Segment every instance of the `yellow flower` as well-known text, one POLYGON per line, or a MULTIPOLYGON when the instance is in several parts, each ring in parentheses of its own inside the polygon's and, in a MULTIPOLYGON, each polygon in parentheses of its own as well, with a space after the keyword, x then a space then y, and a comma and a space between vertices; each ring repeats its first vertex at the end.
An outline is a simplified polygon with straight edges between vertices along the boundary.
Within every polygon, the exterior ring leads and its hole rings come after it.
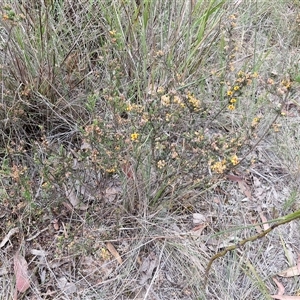
POLYGON ((110 173, 115 173, 116 171, 117 170, 113 167, 109 169, 106 169, 106 172, 112 174, 110 173))
POLYGON ((175 95, 173 99, 173 102, 178 105, 182 108, 184 108, 185 105, 184 104, 181 99, 177 96, 175 95))
POLYGON ((107 260, 109 260, 110 256, 110 254, 108 250, 104 248, 101 248, 101 255, 102 259, 107 260))
POLYGON ((162 169, 166 164, 167 163, 163 160, 159 160, 157 163, 157 167, 160 169, 162 169))
POLYGON ((242 71, 239 71, 237 75, 240 77, 242 77, 246 74, 242 71))
POLYGON ((234 88, 234 92, 235 91, 239 90, 241 88, 238 86, 234 86, 233 90, 234 88))
POLYGON ((138 140, 139 134, 137 133, 132 133, 131 136, 131 140, 134 141, 138 140))
POLYGON ((170 104, 170 96, 166 95, 162 95, 164 96, 161 96, 161 101, 163 106, 169 106, 170 104))
POLYGON ((227 92, 227 96, 229 96, 229 97, 233 95, 233 91, 232 90, 228 90, 227 92))
POLYGON ((132 111, 133 108, 131 104, 130 104, 126 107, 126 111, 132 111))
POLYGON ((190 94, 192 93, 188 93, 187 96, 189 102, 193 107, 194 111, 198 111, 199 110, 201 105, 201 101, 196 98, 192 95, 190 94))
POLYGON ((256 127, 260 120, 260 118, 259 117, 255 117, 252 121, 251 125, 252 127, 256 127))
POLYGON ((230 103, 232 104, 236 103, 237 99, 236 98, 232 98, 231 100, 230 98, 230 103))
POLYGON ((239 163, 239 159, 238 159, 237 155, 233 155, 235 156, 232 156, 230 160, 231 162, 234 166, 238 164, 239 163))
POLYGON ((157 88, 157 93, 159 94, 163 94, 165 92, 165 88, 161 86, 157 88))
POLYGON ((219 161, 215 163, 211 166, 211 169, 215 172, 221 174, 226 170, 226 161, 224 160, 220 161, 219 161))
POLYGON ((228 105, 228 109, 232 111, 236 108, 235 107, 233 104, 229 104, 231 105, 228 105))
POLYGON ((165 118, 167 122, 170 122, 172 115, 172 114, 167 113, 165 118))
POLYGON ((284 80, 280 83, 287 89, 290 89, 291 87, 291 82, 288 80, 284 80))

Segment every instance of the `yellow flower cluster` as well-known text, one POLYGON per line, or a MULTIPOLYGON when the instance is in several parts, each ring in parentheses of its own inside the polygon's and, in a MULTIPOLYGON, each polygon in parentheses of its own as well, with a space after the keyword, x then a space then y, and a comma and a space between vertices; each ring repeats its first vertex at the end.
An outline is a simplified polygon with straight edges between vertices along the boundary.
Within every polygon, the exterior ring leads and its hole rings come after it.
POLYGON ((211 167, 212 171, 217 172, 215 173, 222 174, 226 169, 226 160, 222 160, 222 161, 215 162, 211 167))
POLYGON ((164 166, 165 168, 166 162, 163 160, 159 160, 157 163, 157 167, 160 169, 162 169, 164 166))
POLYGON ((173 102, 178 105, 182 108, 186 107, 185 106, 185 104, 183 102, 180 98, 181 97, 179 97, 175 95, 173 99, 173 102))
POLYGON ((128 104, 126 107, 126 111, 131 112, 131 111, 134 112, 132 111, 139 113, 143 112, 143 107, 141 105, 135 104, 128 104))
POLYGON ((161 96, 161 102, 163 106, 169 106, 173 103, 181 108, 184 108, 185 106, 184 102, 182 100, 179 96, 175 95, 173 95, 175 96, 166 94, 161 96))
POLYGON ((139 137, 139 133, 135 133, 137 132, 131 134, 131 141, 137 141, 139 137))
POLYGON ((234 166, 238 164, 239 163, 239 159, 238 159, 237 155, 233 155, 230 159, 231 162, 234 166))
POLYGON ((191 105, 192 106, 194 111, 199 111, 201 106, 201 101, 196 98, 190 93, 188 93, 187 96, 188 101, 191 105))
POLYGON ((161 102, 163 106, 169 106, 171 102, 170 100, 170 96, 168 95, 164 95, 162 96, 161 97, 161 102))
POLYGON ((236 108, 237 98, 237 97, 241 95, 242 91, 242 88, 247 85, 251 84, 252 80, 252 78, 257 78, 259 73, 255 72, 253 74, 249 73, 246 73, 242 71, 239 71, 237 75, 238 77, 231 88, 230 86, 227 92, 228 102, 228 109, 232 111, 236 108))

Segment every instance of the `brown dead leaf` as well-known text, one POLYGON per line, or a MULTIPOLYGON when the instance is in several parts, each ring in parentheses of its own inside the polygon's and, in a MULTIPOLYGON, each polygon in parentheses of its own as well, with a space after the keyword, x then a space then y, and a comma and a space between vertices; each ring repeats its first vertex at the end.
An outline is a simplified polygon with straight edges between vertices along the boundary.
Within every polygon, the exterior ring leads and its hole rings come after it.
POLYGON ((300 300, 300 296, 292 296, 284 295, 285 290, 283 285, 275 278, 273 278, 274 281, 278 287, 278 294, 276 295, 270 295, 271 298, 281 300, 300 300))
POLYGON ((278 288, 278 293, 276 294, 280 296, 284 295, 285 289, 283 285, 274 277, 273 276, 273 280, 276 284, 278 288))
POLYGON ((109 251, 115 258, 119 264, 122 264, 123 262, 121 257, 118 252, 112 244, 113 243, 108 242, 106 245, 106 246, 109 251))
POLYGON ((133 179, 134 177, 134 171, 133 167, 129 161, 124 161, 121 167, 123 172, 127 178, 128 179, 133 179))
POLYGON ((196 225, 202 224, 207 221, 206 217, 202 214, 198 213, 193 213, 193 224, 196 225))
POLYGON ((267 223, 268 221, 266 217, 265 217, 263 212, 261 212, 263 211, 259 212, 259 214, 263 224, 263 228, 264 230, 268 230, 270 227, 268 223, 267 223))
POLYGON ((121 194, 122 190, 120 186, 112 186, 107 188, 106 187, 105 194, 104 196, 107 201, 111 202, 115 201, 115 200, 118 196, 119 195, 121 194))
POLYGON ((278 276, 284 277, 286 278, 300 275, 300 272, 298 266, 293 266, 295 267, 291 267, 287 269, 286 270, 279 273, 278 276))
POLYGON ((153 276, 153 271, 154 273, 155 268, 157 268, 159 264, 159 261, 157 257, 154 252, 150 252, 150 253, 143 261, 139 269, 140 277, 139 281, 137 282, 141 285, 144 285, 147 281, 149 279, 153 276))
POLYGON ((79 204, 80 202, 76 194, 75 189, 75 188, 71 187, 73 188, 68 189, 66 185, 64 183, 63 187, 64 186, 66 196, 71 204, 75 209, 79 204))
POLYGON ((230 174, 228 174, 227 177, 230 180, 234 182, 237 182, 240 190, 248 199, 252 199, 252 196, 251 189, 244 179, 243 177, 230 174))
POLYGON ((71 204, 72 204, 73 208, 75 208, 81 210, 87 210, 88 206, 89 205, 84 205, 77 196, 77 195, 76 191, 74 187, 68 189, 66 185, 64 183, 63 187, 64 186, 66 196, 71 204))
POLYGON ((196 226, 190 231, 190 234, 193 239, 197 239, 201 237, 203 231, 208 225, 207 221, 206 223, 203 223, 196 226))
POLYGON ((30 277, 28 271, 28 265, 24 257, 22 256, 17 252, 14 257, 14 270, 16 278, 16 290, 19 292, 24 293, 30 286, 30 277))
POLYGON ((252 195, 251 190, 250 188, 244 180, 242 181, 238 181, 238 185, 241 191, 248 199, 252 199, 252 195))
POLYGON ((72 294, 76 292, 77 290, 77 289, 76 285, 72 282, 68 281, 69 280, 65 277, 61 277, 57 279, 57 284, 60 290, 61 289, 64 293, 68 294, 72 294))
POLYGON ((244 179, 240 176, 232 175, 233 174, 228 174, 226 177, 230 180, 234 182, 244 181, 242 180, 244 179))

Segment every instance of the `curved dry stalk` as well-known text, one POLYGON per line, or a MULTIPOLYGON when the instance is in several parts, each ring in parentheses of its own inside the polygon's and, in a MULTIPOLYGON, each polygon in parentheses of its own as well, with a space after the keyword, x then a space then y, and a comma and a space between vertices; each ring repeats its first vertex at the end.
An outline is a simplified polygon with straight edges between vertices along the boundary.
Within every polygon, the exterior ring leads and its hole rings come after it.
POLYGON ((290 222, 299 218, 300 218, 300 209, 295 212, 282 217, 275 220, 276 222, 267 229, 258 234, 245 239, 234 245, 225 248, 224 250, 220 251, 213 256, 210 260, 206 268, 205 272, 205 276, 204 287, 205 285, 206 287, 209 274, 209 272, 214 261, 219 258, 224 256, 229 252, 237 249, 243 246, 248 242, 252 242, 262 238, 268 234, 270 232, 277 227, 290 222))

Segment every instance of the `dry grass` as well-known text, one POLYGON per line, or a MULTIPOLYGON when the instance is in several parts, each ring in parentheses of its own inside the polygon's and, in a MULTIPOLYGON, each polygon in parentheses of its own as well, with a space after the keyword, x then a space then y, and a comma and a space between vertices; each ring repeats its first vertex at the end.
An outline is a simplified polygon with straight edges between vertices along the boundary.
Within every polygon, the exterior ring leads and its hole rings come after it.
MULTIPOLYGON (((18 251, 27 259, 32 287, 18 297, 22 299, 267 299, 277 292, 272 277, 289 266, 295 265, 299 251, 299 223, 295 221, 275 229, 266 237, 227 254, 213 264, 208 281, 204 287, 204 272, 211 256, 227 246, 257 233, 262 214, 270 221, 298 209, 300 157, 299 126, 299 4, 295 1, 278 1, 272 5, 267 1, 154 1, 79 1, 76 5, 69 1, 11 1, 1 4, 0 38, 1 77, 0 134, 1 176, 0 275, 0 299, 14 299, 13 255, 18 251)), ((297 295, 300 281, 296 277, 282 280, 287 294, 297 295)))

